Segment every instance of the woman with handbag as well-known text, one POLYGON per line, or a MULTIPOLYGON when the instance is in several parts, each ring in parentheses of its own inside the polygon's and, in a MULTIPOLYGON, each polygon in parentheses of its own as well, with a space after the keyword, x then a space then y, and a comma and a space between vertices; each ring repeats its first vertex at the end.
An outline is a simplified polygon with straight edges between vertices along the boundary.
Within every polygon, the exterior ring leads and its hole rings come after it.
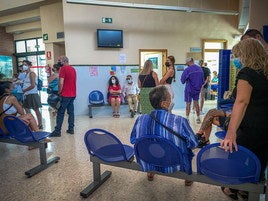
POLYGON ((48 78, 48 81, 49 85, 48 83, 47 93, 50 94, 55 93, 53 94, 58 94, 58 88, 59 76, 60 66, 58 64, 54 64, 52 70, 53 74, 48 78))
POLYGON ((55 116, 57 112, 58 106, 59 108, 58 102, 59 104, 58 88, 59 78, 59 74, 60 68, 61 66, 57 64, 54 64, 52 70, 53 74, 49 77, 48 78, 48 83, 47 93, 50 94, 48 97, 47 101, 50 107, 51 105, 52 109, 52 113, 54 117, 55 116))
POLYGON ((138 77, 138 86, 140 89, 140 103, 141 113, 144 114, 149 113, 154 110, 150 103, 149 97, 149 93, 153 87, 159 85, 159 80, 157 75, 156 72, 153 71, 153 64, 151 60, 146 60, 148 61, 145 61, 143 69, 140 73, 138 77))

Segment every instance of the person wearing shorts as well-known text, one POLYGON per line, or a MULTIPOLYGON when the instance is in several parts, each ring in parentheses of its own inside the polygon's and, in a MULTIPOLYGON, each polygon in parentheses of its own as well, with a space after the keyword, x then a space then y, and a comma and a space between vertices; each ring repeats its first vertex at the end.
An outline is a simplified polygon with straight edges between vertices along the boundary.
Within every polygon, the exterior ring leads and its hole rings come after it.
POLYGON ((186 118, 189 119, 190 110, 191 106, 191 102, 193 99, 194 107, 195 107, 197 116, 196 123, 201 124, 200 115, 199 103, 198 102, 200 93, 202 86, 204 83, 204 78, 203 71, 201 67, 195 64, 193 58, 187 58, 186 60, 186 64, 188 67, 184 70, 182 74, 181 79, 182 84, 186 84, 185 89, 184 99, 186 103, 186 118))

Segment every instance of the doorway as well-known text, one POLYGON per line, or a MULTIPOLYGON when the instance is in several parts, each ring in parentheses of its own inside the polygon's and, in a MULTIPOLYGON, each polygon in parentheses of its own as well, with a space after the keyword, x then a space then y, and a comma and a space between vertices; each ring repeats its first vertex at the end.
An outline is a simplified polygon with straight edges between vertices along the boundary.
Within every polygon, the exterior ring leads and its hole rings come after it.
POLYGON ((211 78, 209 94, 207 94, 208 98, 209 96, 211 100, 214 100, 216 97, 217 99, 218 91, 218 75, 217 77, 219 70, 219 50, 223 49, 227 49, 227 40, 223 39, 204 39, 203 42, 203 55, 204 61, 207 65, 211 72, 211 78))
POLYGON ((157 74, 159 79, 162 78, 162 75, 165 74, 166 70, 165 63, 167 56, 167 49, 139 49, 139 73, 143 68, 143 66, 146 60, 148 60, 148 59, 152 61, 154 66, 154 70, 157 74))
POLYGON ((207 66, 210 68, 211 72, 216 71, 218 72, 219 70, 219 50, 223 49, 227 49, 227 40, 223 39, 204 39, 203 42, 203 57, 205 62, 207 62, 207 66))

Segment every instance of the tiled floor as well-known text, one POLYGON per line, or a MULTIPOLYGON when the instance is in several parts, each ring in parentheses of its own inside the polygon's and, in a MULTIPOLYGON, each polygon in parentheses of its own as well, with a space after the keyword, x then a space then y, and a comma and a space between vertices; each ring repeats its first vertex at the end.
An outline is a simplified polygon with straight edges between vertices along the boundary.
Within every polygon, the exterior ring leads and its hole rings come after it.
MULTIPOLYGON (((122 114, 121 118, 116 119, 106 115, 98 117, 95 113, 95 117, 91 119, 87 116, 77 116, 75 120, 75 135, 70 135, 62 132, 62 137, 58 138, 53 138, 53 142, 49 144, 47 151, 47 156, 58 156, 61 158, 59 162, 53 165, 46 170, 28 179, 24 174, 26 170, 30 169, 39 163, 39 157, 38 150, 29 150, 24 146, 0 143, 0 177, 1 181, 0 186, 0 201, 59 201, 64 200, 68 201, 85 200, 79 194, 92 180, 92 166, 89 160, 89 156, 83 141, 83 137, 86 131, 91 128, 101 128, 106 129, 116 134, 123 143, 130 144, 129 139, 130 132, 134 123, 135 119, 129 118, 127 114, 122 114)), ((173 201, 186 200, 184 201, 215 200, 220 201, 229 200, 221 191, 219 187, 199 183, 195 183, 189 187, 185 187, 183 180, 158 176, 151 182, 147 181, 146 173, 132 171, 108 166, 104 166, 113 172, 111 178, 86 200, 99 201, 159 201, 173 201)), ((46 107, 43 107, 43 119, 46 131, 51 131, 55 124, 55 117, 52 116, 46 107)), ((195 122, 195 116, 191 114, 190 119, 191 125, 196 132, 199 126, 195 122)), ((215 102, 211 102, 207 101, 205 111, 215 106, 215 102)), ((184 110, 177 110, 173 113, 184 115, 184 110)), ((66 115, 62 131, 66 131, 66 115)), ((210 140, 215 142, 215 138, 210 140)))

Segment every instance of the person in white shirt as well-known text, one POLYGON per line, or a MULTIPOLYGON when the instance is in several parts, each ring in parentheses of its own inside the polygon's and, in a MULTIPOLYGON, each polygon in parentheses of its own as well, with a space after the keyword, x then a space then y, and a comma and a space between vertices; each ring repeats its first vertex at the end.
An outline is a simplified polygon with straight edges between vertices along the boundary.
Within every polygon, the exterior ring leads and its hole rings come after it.
POLYGON ((135 115, 137 111, 138 99, 138 95, 140 90, 139 89, 136 83, 134 83, 131 75, 127 75, 126 79, 127 83, 123 86, 123 94, 125 98, 126 100, 127 98, 130 114, 130 116, 133 118, 135 115))

